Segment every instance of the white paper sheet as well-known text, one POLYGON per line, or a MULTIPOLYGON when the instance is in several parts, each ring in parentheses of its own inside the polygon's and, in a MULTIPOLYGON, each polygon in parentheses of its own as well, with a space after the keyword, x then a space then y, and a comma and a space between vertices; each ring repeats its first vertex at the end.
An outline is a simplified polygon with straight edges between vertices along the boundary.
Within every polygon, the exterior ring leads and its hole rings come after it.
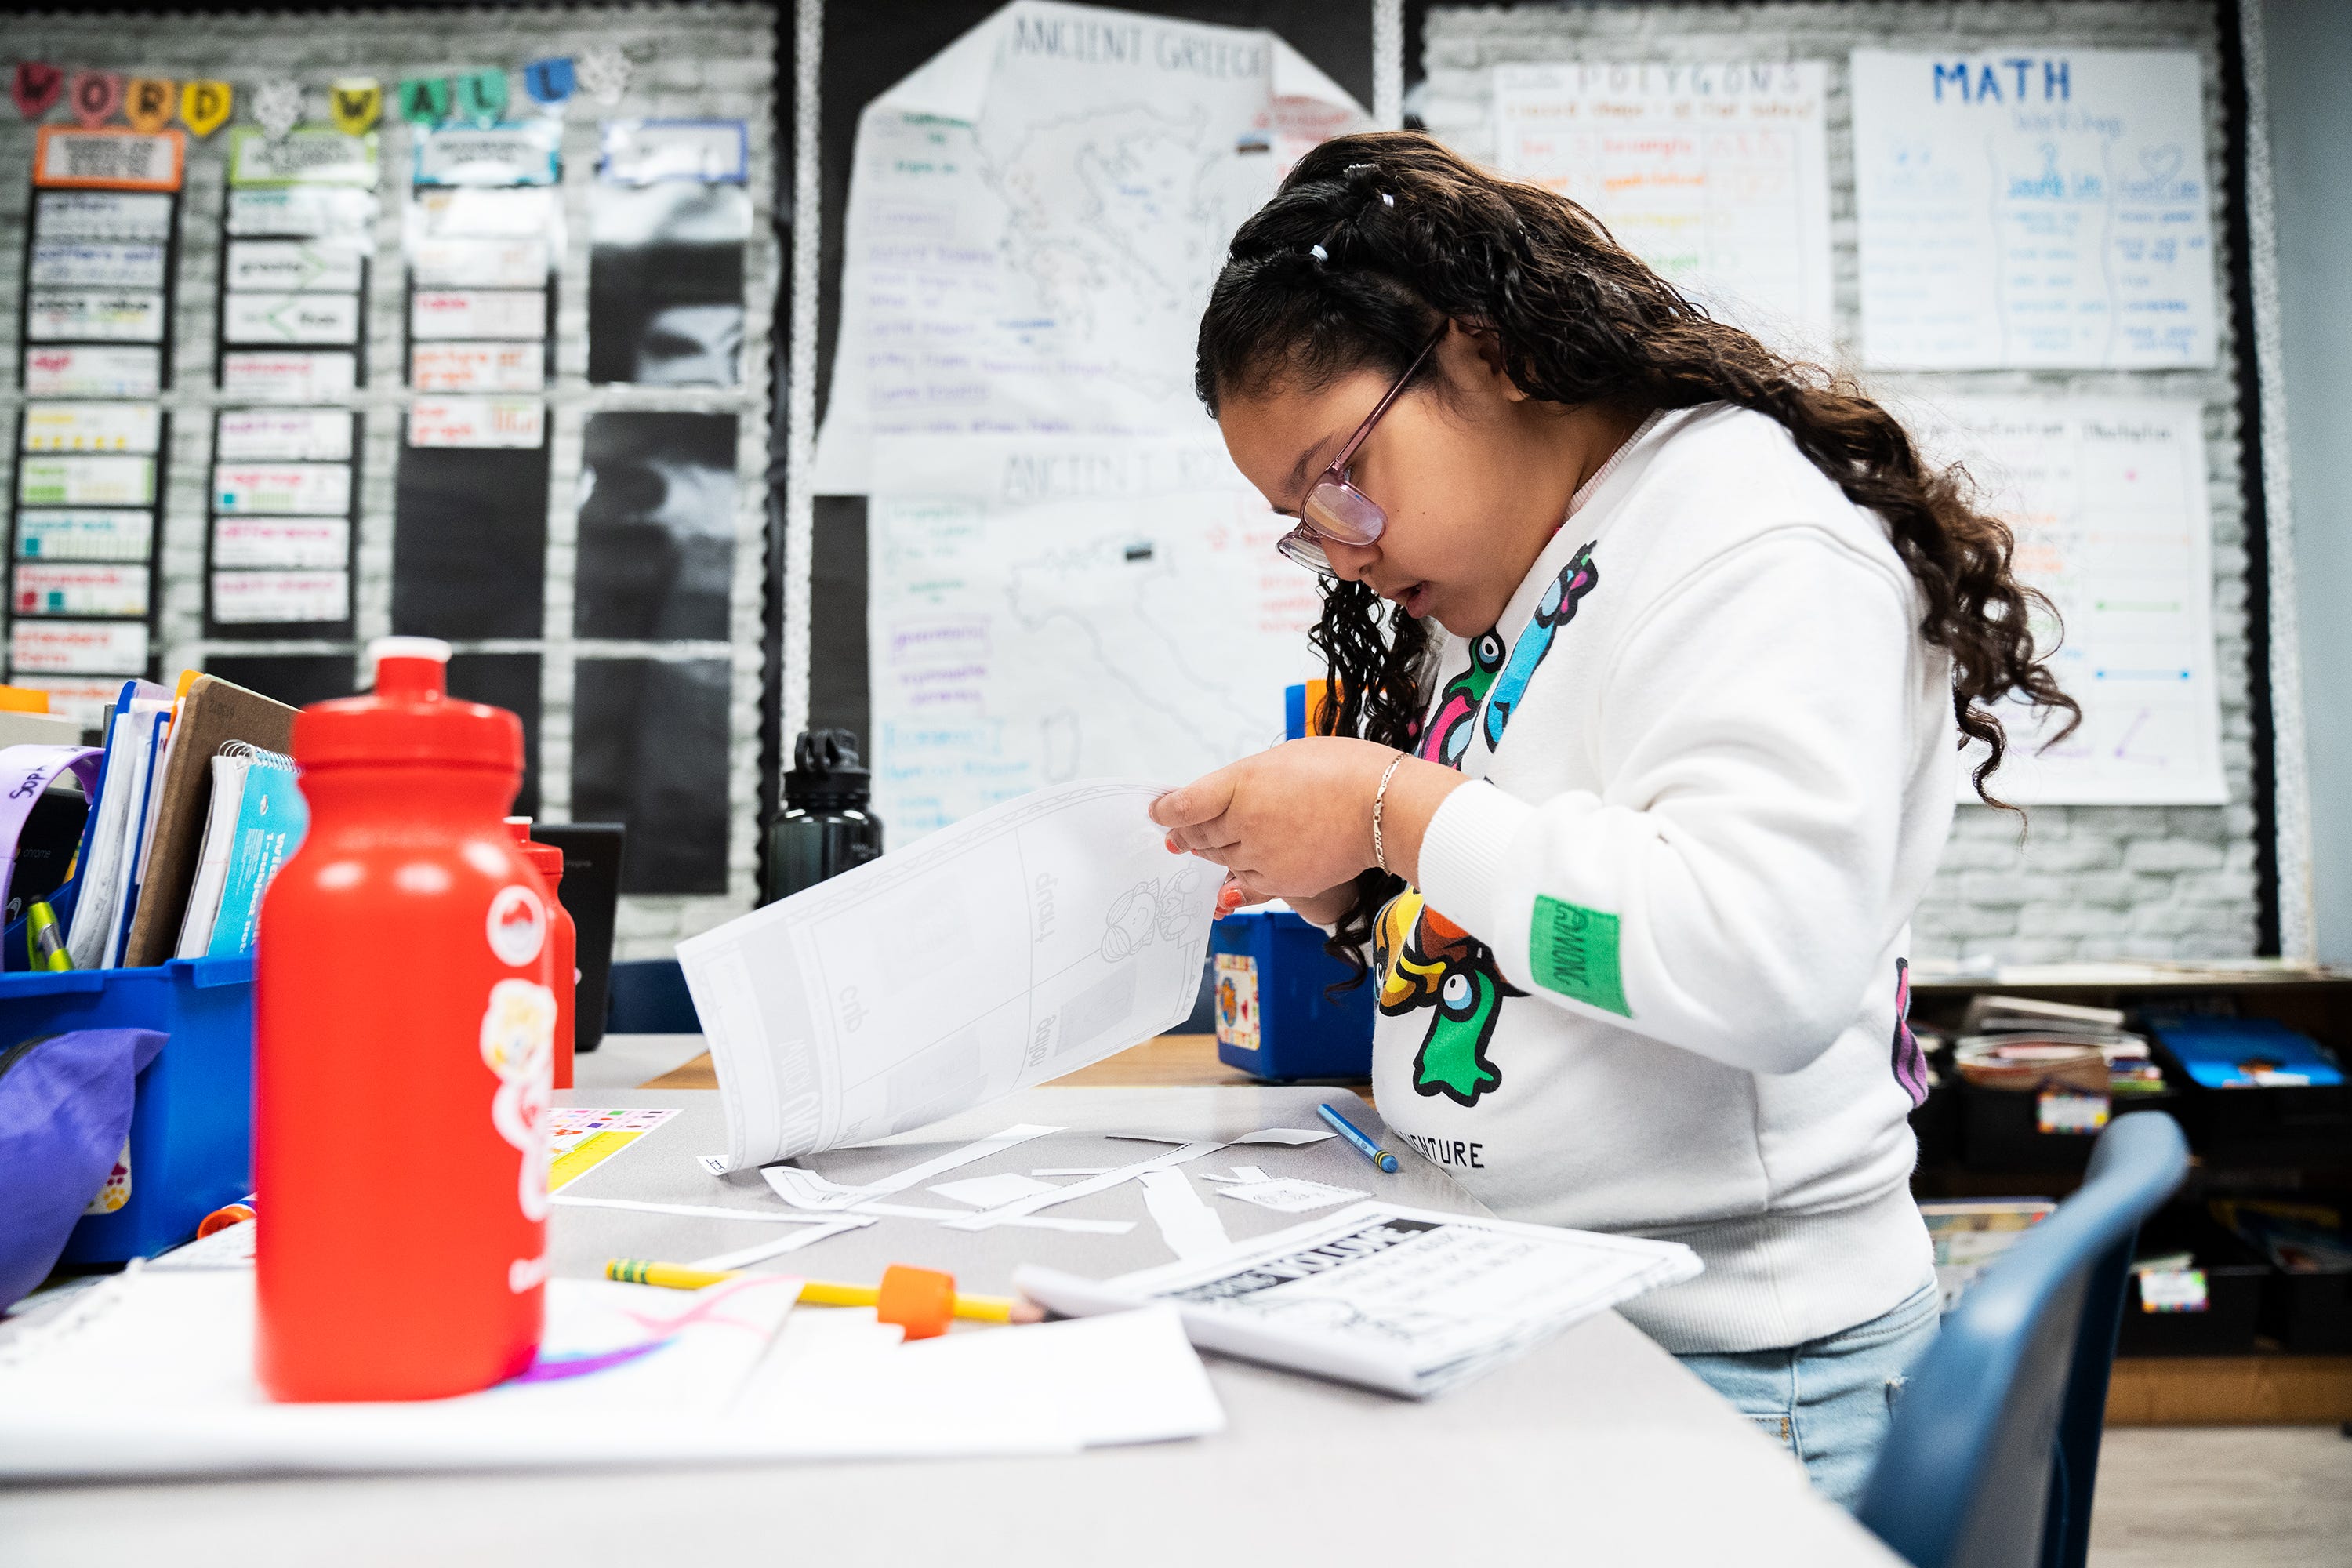
POLYGON ((1835 328, 1824 116, 1826 66, 1820 62, 1507 64, 1494 68, 1496 167, 1568 196, 1601 218, 1615 239, 1717 314, 1787 349, 1826 354, 1835 328))
POLYGON ((678 944, 678 955, 713 1057, 728 1125, 730 1168, 742 1168, 919 1127, 1087 1065, 1172 1027, 1192 1011, 1221 876, 1213 864, 1171 854, 1145 812, 1159 785, 1097 779, 1040 791, 678 944))
POLYGON ((1654 1288, 1696 1276, 1702 1267, 1696 1254, 1679 1244, 1367 1203, 1239 1245, 1213 1260, 1182 1261, 1097 1282, 1029 1265, 1015 1270, 1015 1287, 1055 1311, 1084 1316, 1164 1300, 1179 1308, 1194 1345, 1412 1396, 1431 1394, 1492 1368, 1590 1315, 1654 1288))
POLYGON ((768 1224, 814 1225, 825 1223, 825 1215, 813 1213, 779 1212, 772 1209, 745 1209, 709 1205, 674 1204, 613 1198, 576 1197, 557 1194, 548 1200, 555 1205, 608 1209, 768 1224))
MULTIPOLYGON (((2083 706, 2083 723, 2074 736, 2045 752, 2040 749, 2050 730, 2020 707, 2001 712, 2011 742, 1993 786, 2001 798, 2022 804, 2222 805, 2229 797, 2222 766, 2203 408, 2192 399, 1949 398, 1903 412, 1907 425, 1930 454, 1963 460, 1994 512, 2016 531, 2018 576, 2052 597, 2063 621, 2064 637, 2053 663, 2061 686, 2083 706)), ((1963 752, 1955 786, 1960 801, 1975 800, 1967 774, 1982 757, 1976 747, 1963 752)))
POLYGON ((893 1194, 929 1182, 930 1178, 1001 1152, 1036 1137, 1060 1130, 1053 1126, 1017 1123, 989 1138, 973 1142, 886 1176, 855 1185, 835 1183, 812 1172, 779 1167, 762 1172, 772 1190, 798 1206, 814 1209, 844 1209, 893 1194))
POLYGON ((1187 780, 1277 742, 1284 687, 1321 672, 1304 635, 1320 612, 1313 576, 1282 563, 1273 547, 1292 523, 1267 510, 1204 426, 1199 437, 1168 441, 1068 437, 880 438, 868 526, 868 659, 873 675, 874 805, 898 846, 1031 788, 1091 773, 1187 780))
POLYGON ((2202 63, 2193 50, 2115 50, 2029 47, 1930 54, 1853 51, 1852 86, 1864 361, 1872 366, 1940 369, 2016 367, 2154 369, 2213 364, 2215 305, 2202 63))
POLYGON ((1180 1259, 1196 1259, 1219 1254, 1232 1246, 1220 1216, 1194 1191, 1185 1173, 1176 1168, 1148 1172, 1139 1178, 1147 1209, 1167 1244, 1180 1259))
POLYGON ((554 1468, 593 1465, 1066 1452, 1086 1446, 1179 1438, 1221 1430, 1224 1416, 1175 1315, 1163 1309, 1073 1323, 965 1331, 903 1348, 866 1312, 791 1311, 797 1280, 766 1274, 688 1293, 602 1281, 551 1280, 549 1326, 538 1370, 581 1373, 509 1384, 454 1399, 389 1405, 272 1405, 252 1379, 253 1275, 248 1271, 134 1272, 94 1288, 0 1350, 0 1476, 5 1479, 554 1468), (589 1371, 593 1359, 641 1346, 659 1348, 589 1371))
POLYGON ((824 493, 862 493, 889 468, 868 446, 875 434, 954 435, 990 431, 1140 435, 1199 428, 1204 422, 1190 384, 1198 315, 1231 237, 1301 153, 1328 136, 1370 123, 1346 92, 1274 34, 1044 0, 1016 0, 985 19, 861 110, 845 218, 841 321, 828 414, 817 444, 816 485, 824 493))
MULTIPOLYGON (((795 1167, 777 1165, 763 1168, 761 1173, 772 1190, 786 1203, 810 1211, 812 1215, 846 1213, 883 1217, 914 1218, 940 1222, 963 1218, 969 1211, 859 1199, 844 1207, 840 1200, 844 1194, 856 1192, 795 1167)), ((1029 1227, 1097 1234, 1122 1234, 1132 1228, 1132 1222, 1066 1219, 1030 1215, 1003 1222, 1029 1227)))

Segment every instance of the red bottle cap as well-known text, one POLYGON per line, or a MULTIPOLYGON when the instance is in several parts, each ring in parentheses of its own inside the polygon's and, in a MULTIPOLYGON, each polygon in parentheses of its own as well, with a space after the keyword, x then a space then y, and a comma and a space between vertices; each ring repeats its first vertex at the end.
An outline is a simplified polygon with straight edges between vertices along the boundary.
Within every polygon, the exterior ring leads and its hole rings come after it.
POLYGON ((305 768, 351 763, 428 763, 493 768, 520 774, 524 758, 520 721, 513 713, 495 707, 450 699, 446 695, 445 667, 451 650, 445 641, 420 637, 385 637, 369 645, 377 669, 373 692, 310 705, 297 715, 292 731, 295 760, 305 768))
POLYGON ((508 816, 503 819, 520 849, 553 889, 560 883, 564 871, 564 857, 561 847, 531 840, 530 834, 532 819, 527 816, 508 816))

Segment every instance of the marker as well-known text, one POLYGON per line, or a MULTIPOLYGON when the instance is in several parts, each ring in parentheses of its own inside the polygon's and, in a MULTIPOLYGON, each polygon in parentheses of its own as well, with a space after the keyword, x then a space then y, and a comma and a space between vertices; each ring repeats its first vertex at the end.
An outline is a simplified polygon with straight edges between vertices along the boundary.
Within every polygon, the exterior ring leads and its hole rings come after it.
POLYGON ((1399 1168, 1396 1157, 1381 1149, 1367 1135, 1328 1104, 1318 1106, 1318 1114, 1336 1131, 1383 1173, 1394 1173, 1399 1168))
POLYGON ((73 966, 52 907, 47 901, 36 900, 29 905, 26 915, 26 942, 30 967, 36 971, 63 972, 72 970, 73 966))
MULTIPOLYGON (((797 1300, 811 1305, 876 1308, 880 1321, 900 1323, 913 1339, 942 1331, 948 1316, 993 1322, 1031 1322, 1042 1321, 1042 1311, 1033 1304, 1010 1298, 954 1292, 952 1276, 894 1264, 877 1287, 816 1280, 803 1280, 797 1300)), ((743 1271, 715 1271, 642 1259, 609 1259, 604 1274, 609 1279, 682 1289, 697 1289, 742 1277, 743 1271)))

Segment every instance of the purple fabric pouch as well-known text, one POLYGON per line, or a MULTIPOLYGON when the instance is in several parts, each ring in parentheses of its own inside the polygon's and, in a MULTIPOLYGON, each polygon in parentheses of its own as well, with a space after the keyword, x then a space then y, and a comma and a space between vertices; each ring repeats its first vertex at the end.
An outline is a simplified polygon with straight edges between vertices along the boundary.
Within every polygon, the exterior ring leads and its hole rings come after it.
POLYGON ((158 1031, 129 1028, 83 1030, 28 1037, 0 1050, 0 1309, 15 1303, 41 1283, 63 1249, 74 1226, 110 1174, 131 1125, 136 1075, 152 1061, 167 1038, 158 1031))

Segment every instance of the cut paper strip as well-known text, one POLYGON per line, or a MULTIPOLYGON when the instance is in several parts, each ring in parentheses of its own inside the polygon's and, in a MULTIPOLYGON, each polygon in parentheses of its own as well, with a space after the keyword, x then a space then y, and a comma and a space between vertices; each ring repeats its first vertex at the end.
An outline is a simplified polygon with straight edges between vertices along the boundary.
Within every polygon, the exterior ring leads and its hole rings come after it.
POLYGON ((928 1184, 931 1178, 1061 1129, 1045 1125, 1015 1124, 990 1137, 961 1147, 887 1177, 853 1186, 836 1183, 797 1167, 775 1166, 762 1170, 772 1187, 789 1202, 804 1208, 842 1210, 866 1200, 880 1197, 928 1184))
POLYGON ((1263 1181, 1247 1184, 1221 1186, 1215 1189, 1219 1196, 1229 1197, 1283 1213, 1304 1213, 1369 1196, 1364 1191, 1333 1186, 1301 1179, 1289 1178, 1263 1181))
POLYGON ((1058 1176, 1089 1176, 1105 1174, 1111 1167, 1051 1167, 1047 1168, 1033 1168, 1029 1174, 1037 1177, 1058 1176))
POLYGON ((671 1215, 744 1221, 765 1224, 819 1225, 825 1223, 825 1215, 766 1209, 748 1209, 609 1198, 594 1198, 556 1195, 549 1200, 555 1205, 610 1209, 671 1215))
POLYGON ((1234 1168, 1234 1177, 1247 1183, 1262 1183, 1272 1179, 1262 1168, 1253 1165, 1241 1165, 1234 1168))
POLYGON ((1017 1173, 1003 1173, 992 1175, 970 1178, 932 1185, 928 1190, 943 1197, 978 1208, 992 1207, 1038 1193, 1055 1191, 1054 1185, 1017 1173))
POLYGON ((691 1261, 687 1267, 700 1269, 723 1270, 739 1268, 799 1249, 848 1231, 862 1228, 874 1223, 869 1216, 840 1215, 793 1234, 730 1252, 691 1261))
MULTIPOLYGON (((1225 1141, 1234 1145, 1255 1144, 1304 1145, 1328 1140, 1336 1135, 1329 1131, 1269 1127, 1225 1141)), ((1133 1132, 1112 1132, 1104 1135, 1113 1139, 1176 1144, 1188 1142, 1187 1136, 1133 1132)))
MULTIPOLYGON (((761 1173, 773 1192, 787 1204, 814 1214, 854 1213, 886 1217, 919 1218, 945 1222, 971 1217, 961 1211, 863 1200, 845 1209, 835 1201, 841 1188, 793 1166, 767 1167, 761 1173)), ((1122 1234, 1132 1227, 1132 1222, 1070 1220, 1043 1217, 1028 1217, 1006 1222, 1039 1228, 1104 1234, 1122 1234)))
POLYGON ((1232 1244, 1216 1212, 1202 1202, 1181 1169, 1160 1169, 1143 1173, 1139 1179, 1148 1212, 1159 1226, 1163 1238, 1181 1261, 1210 1257, 1229 1248, 1232 1244))
POLYGON ((944 1222, 948 1228, 982 1231, 1000 1225, 1024 1223, 1039 1209, 1117 1186, 1151 1171, 1172 1168, 1220 1150, 1226 1145, 1217 1142, 1189 1143, 1168 1152, 1044 1194, 1034 1194, 992 1210, 944 1222))

